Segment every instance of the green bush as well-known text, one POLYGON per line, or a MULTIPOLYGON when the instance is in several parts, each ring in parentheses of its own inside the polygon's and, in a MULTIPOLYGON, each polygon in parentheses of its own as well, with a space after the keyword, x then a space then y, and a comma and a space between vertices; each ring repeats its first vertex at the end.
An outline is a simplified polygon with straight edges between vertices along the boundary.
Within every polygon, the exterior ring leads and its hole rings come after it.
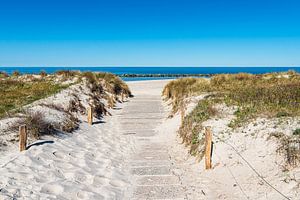
POLYGON ((293 133, 293 135, 297 135, 300 136, 300 128, 297 128, 293 133))

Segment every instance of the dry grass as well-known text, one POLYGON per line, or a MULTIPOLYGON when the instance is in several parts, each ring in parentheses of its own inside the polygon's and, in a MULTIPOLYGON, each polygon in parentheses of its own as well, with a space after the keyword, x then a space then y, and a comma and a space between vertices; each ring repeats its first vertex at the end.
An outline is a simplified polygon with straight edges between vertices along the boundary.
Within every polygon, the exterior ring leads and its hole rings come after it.
POLYGON ((228 105, 237 105, 239 108, 236 114, 237 118, 231 124, 232 127, 236 127, 241 125, 249 119, 262 115, 268 117, 296 116, 300 115, 300 74, 294 74, 287 78, 278 78, 276 74, 272 76, 268 75, 255 76, 253 75, 245 75, 241 76, 237 75, 232 75, 226 80, 220 83, 219 76, 213 77, 211 81, 212 88, 221 94, 220 96, 228 105))
POLYGON ((63 113, 67 116, 63 122, 60 125, 56 124, 55 127, 57 129, 64 132, 71 133, 79 127, 79 120, 78 118, 74 116, 74 112, 76 113, 81 110, 83 106, 81 104, 73 108, 73 113, 71 108, 70 107, 73 105, 73 101, 70 101, 69 105, 67 109, 63 109, 65 108, 61 105, 57 104, 50 103, 52 104, 43 104, 45 103, 40 104, 40 106, 44 106, 49 108, 63 113))
POLYGON ((200 101, 192 112, 184 118, 184 120, 179 130, 179 134, 181 138, 182 138, 185 145, 190 147, 190 153, 193 155, 199 155, 202 159, 203 153, 202 149, 199 152, 199 146, 204 144, 204 137, 199 137, 200 132, 202 128, 203 130, 202 123, 203 122, 207 120, 212 116, 216 115, 217 113, 216 109, 214 109, 212 103, 208 100, 203 100, 201 101, 200 101))
POLYGON ((0 78, 6 78, 10 76, 5 72, 0 72, 0 78))
POLYGON ((80 100, 78 95, 74 93, 72 93, 72 97, 73 97, 69 102, 69 104, 67 108, 67 112, 72 113, 76 113, 78 112, 83 115, 86 114, 86 109, 81 102, 81 100, 80 100))
POLYGON ((162 93, 163 97, 164 96, 166 101, 171 99, 172 109, 172 114, 176 113, 181 107, 185 106, 184 101, 187 97, 198 94, 198 92, 202 91, 203 90, 207 90, 209 87, 209 81, 205 79, 201 78, 181 78, 183 79, 178 79, 170 82, 166 85, 162 93))
POLYGON ((41 81, 43 80, 28 82, 21 81, 6 79, 8 80, 1 80, 0 83, 0 118, 5 116, 5 114, 15 109, 19 109, 23 106, 31 103, 35 101, 46 97, 54 94, 68 87, 67 85, 54 84, 53 82, 47 81, 41 81))
POLYGON ((293 168, 299 166, 300 162, 300 135, 296 135, 294 134, 291 136, 287 136, 286 134, 282 133, 271 133, 269 137, 268 136, 268 140, 272 138, 276 138, 276 141, 279 142, 279 145, 277 149, 277 152, 284 155, 286 165, 284 166, 287 170, 291 168, 293 168))
POLYGON ((231 123, 232 128, 239 126, 249 119, 261 115, 269 117, 298 116, 300 115, 300 75, 293 72, 289 72, 287 73, 281 73, 260 75, 244 74, 246 73, 236 74, 226 74, 216 75, 212 77, 210 83, 200 78, 179 79, 171 82, 164 88, 163 94, 167 100, 171 100, 172 102, 174 112, 178 111, 184 99, 188 96, 202 94, 200 93, 214 92, 215 97, 230 105, 235 105, 239 107, 236 113, 237 119, 231 123), (290 78, 280 77, 283 75, 288 75, 290 78))
POLYGON ((70 78, 75 76, 79 74, 79 72, 68 70, 60 70, 54 73, 57 75, 58 75, 62 76, 66 78, 70 78))
POLYGON ((17 121, 14 125, 10 127, 10 130, 17 132, 19 128, 20 125, 26 125, 29 136, 30 137, 35 139, 39 139, 41 136, 46 135, 52 135, 56 133, 56 129, 54 128, 53 124, 49 123, 45 118, 44 114, 41 112, 38 111, 34 112, 26 112, 24 116, 17 121))
POLYGON ((10 131, 17 132, 19 128, 19 126, 24 125, 26 125, 28 133, 28 136, 33 139, 40 139, 42 136, 47 135, 55 135, 60 132, 66 132, 70 133, 77 129, 79 126, 79 120, 71 113, 66 112, 68 111, 62 111, 66 114, 66 118, 60 123, 52 123, 47 120, 44 114, 40 111, 25 111, 21 117, 14 124, 7 129, 10 131))
POLYGON ((21 75, 22 74, 18 71, 14 71, 12 74, 12 76, 17 77, 21 75))
MULTIPOLYGON (((131 93, 127 85, 115 75, 107 73, 99 73, 85 72, 83 73, 71 71, 57 71, 55 75, 48 75, 43 70, 40 74, 42 78, 35 78, 31 75, 25 75, 19 76, 20 74, 16 72, 10 77, 5 73, 0 73, 2 79, 0 82, 0 118, 6 115, 10 116, 9 113, 16 113, 21 112, 24 106, 38 100, 54 94, 70 86, 55 83, 52 81, 55 76, 63 76, 65 80, 71 80, 76 76, 80 82, 87 84, 89 90, 88 92, 90 105, 94 108, 94 116, 100 119, 105 115, 110 114, 107 110, 105 104, 103 103, 105 99, 110 105, 108 106, 113 107, 120 95, 131 96, 131 93)), ((79 113, 83 115, 86 114, 86 108, 82 103, 78 95, 72 92, 73 97, 70 101, 66 109, 61 105, 51 104, 45 104, 41 103, 40 106, 44 106, 60 112, 64 114, 65 118, 63 121, 55 124, 49 124, 41 112, 25 112, 22 116, 23 116, 13 128, 17 129, 20 124, 28 125, 30 134, 34 138, 39 138, 43 135, 48 134, 53 134, 56 132, 71 132, 77 129, 79 125, 79 120, 75 115, 79 113)))
POLYGON ((38 105, 43 106, 44 106, 49 108, 55 110, 62 112, 66 111, 65 110, 62 105, 52 103, 44 104, 46 103, 42 103, 38 105))
MULTIPOLYGON (((0 100, 0 118, 4 117, 10 112, 12 112, 12 110, 17 111, 25 105, 29 104, 35 101, 46 97, 56 93, 70 86, 55 83, 49 79, 45 78, 48 75, 44 72, 41 72, 42 79, 37 79, 30 75, 24 75, 19 78, 15 79, 9 78, 6 73, 0 73, 0 77, 4 77, 0 82, 0 94, 2 98, 0 100)), ((79 77, 82 81, 84 77, 88 81, 91 95, 91 99, 92 99, 95 105, 97 112, 97 117, 101 111, 102 113, 106 113, 106 110, 102 109, 103 105, 100 105, 100 100, 105 98, 109 101, 113 102, 118 99, 120 95, 124 95, 127 97, 131 96, 131 92, 125 82, 124 82, 119 78, 115 75, 107 73, 98 73, 86 72, 82 73, 73 71, 59 71, 55 73, 68 79, 70 78, 79 77), (110 92, 114 95, 113 99, 115 100, 111 101, 106 94, 106 92, 110 92)), ((79 105, 79 111, 83 113, 82 108, 75 98, 74 102, 70 102, 70 109, 74 109, 74 107, 79 105)), ((16 71, 14 77, 18 76, 20 75, 16 71)))
POLYGON ((216 102, 224 102, 228 105, 233 105, 238 107, 235 113, 236 117, 229 125, 234 128, 242 125, 250 119, 260 116, 269 117, 300 116, 300 75, 291 71, 287 73, 276 73, 260 75, 255 75, 243 73, 237 74, 223 74, 213 76, 210 81, 200 78, 185 78, 172 81, 164 87, 163 94, 166 101, 170 101, 172 105, 174 113, 185 107, 185 99, 190 96, 195 96, 204 93, 213 93, 210 98, 199 102, 198 106, 185 118, 179 132, 185 144, 189 146, 191 154, 202 154, 199 150, 199 145, 203 143, 202 139, 198 137, 202 122, 214 115, 213 106, 216 102))
POLYGON ((73 115, 73 113, 70 113, 66 111, 67 116, 68 116, 62 123, 59 128, 60 130, 61 131, 69 133, 71 133, 79 128, 79 122, 80 122, 78 118, 73 115))
POLYGON ((117 76, 113 74, 109 73, 96 73, 96 77, 105 81, 106 82, 106 86, 110 93, 117 95, 121 95, 123 94, 127 97, 131 97, 132 95, 132 94, 127 84, 123 81, 117 76))
POLYGON ((42 77, 46 77, 48 75, 46 71, 43 70, 38 74, 42 77))

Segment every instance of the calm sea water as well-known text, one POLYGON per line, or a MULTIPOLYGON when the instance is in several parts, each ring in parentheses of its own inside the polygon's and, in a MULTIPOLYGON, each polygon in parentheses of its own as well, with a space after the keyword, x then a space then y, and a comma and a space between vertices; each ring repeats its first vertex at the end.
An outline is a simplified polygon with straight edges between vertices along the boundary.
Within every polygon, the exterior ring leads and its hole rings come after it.
MULTIPOLYGON (((106 72, 110 72, 118 75, 123 74, 208 74, 231 73, 238 73, 243 72, 248 73, 259 74, 273 72, 281 72, 285 71, 292 70, 296 71, 300 73, 300 67, 0 67, 0 71, 4 71, 10 74, 14 71, 18 71, 22 73, 34 74, 39 73, 42 69, 48 73, 53 73, 59 70, 78 70, 83 71, 106 72)), ((168 79, 164 77, 160 78, 154 77, 146 77, 142 78, 138 77, 139 78, 122 78, 126 81, 139 80, 149 80, 168 79)))

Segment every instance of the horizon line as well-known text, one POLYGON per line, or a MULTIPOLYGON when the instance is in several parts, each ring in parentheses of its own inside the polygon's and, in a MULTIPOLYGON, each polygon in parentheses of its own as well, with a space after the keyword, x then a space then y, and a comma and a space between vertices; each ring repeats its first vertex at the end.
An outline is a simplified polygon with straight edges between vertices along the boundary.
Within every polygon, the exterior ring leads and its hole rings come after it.
POLYGON ((261 65, 249 66, 239 66, 235 65, 231 66, 193 66, 165 66, 167 65, 157 66, 144 65, 138 66, 135 65, 131 66, 128 65, 124 66, 85 66, 65 66, 61 65, 63 66, 0 66, 0 68, 31 68, 41 68, 46 67, 53 68, 68 67, 79 68, 86 67, 105 68, 121 68, 130 67, 134 68, 134 67, 138 68, 147 67, 162 67, 169 68, 173 67, 180 68, 186 67, 191 68, 208 68, 221 67, 223 68, 228 67, 237 68, 256 67, 265 67, 272 68, 281 67, 288 68, 293 67, 291 68, 296 68, 300 67, 300 65, 298 66, 294 65, 296 66, 270 66, 272 65, 265 66, 261 65))

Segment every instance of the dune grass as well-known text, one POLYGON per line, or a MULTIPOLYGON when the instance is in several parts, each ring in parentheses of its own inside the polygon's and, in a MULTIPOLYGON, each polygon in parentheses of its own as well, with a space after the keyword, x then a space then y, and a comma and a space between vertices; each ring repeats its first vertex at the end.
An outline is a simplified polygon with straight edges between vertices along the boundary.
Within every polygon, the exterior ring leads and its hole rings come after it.
POLYGON ((226 103, 229 106, 237 106, 235 114, 236 118, 228 125, 233 128, 241 126, 251 119, 259 116, 268 117, 275 117, 300 116, 300 75, 294 72, 288 72, 286 73, 276 73, 259 75, 255 75, 243 73, 237 74, 222 74, 213 76, 210 80, 199 78, 184 78, 172 81, 164 87, 163 94, 166 101, 170 101, 173 108, 172 112, 175 113, 183 107, 185 107, 185 101, 187 97, 194 96, 205 93, 211 93, 210 97, 199 102, 197 107, 185 118, 179 131, 180 135, 183 139, 185 144, 191 147, 191 153, 195 154, 195 147, 199 146, 202 140, 198 138, 201 123, 215 114, 212 109, 215 103, 220 102, 226 103))
POLYGON ((119 95, 124 94, 128 97, 132 96, 132 94, 127 84, 123 81, 117 76, 113 74, 109 73, 97 73, 95 74, 96 78, 97 78, 105 80, 106 83, 109 83, 109 87, 107 88, 111 91, 110 92, 116 95, 119 95))
POLYGON ((18 116, 19 120, 8 129, 14 132, 18 131, 19 124, 25 124, 29 127, 28 130, 29 136, 34 139, 38 139, 44 135, 53 135, 59 132, 66 132, 71 133, 79 127, 79 120, 76 115, 76 113, 85 114, 87 108, 83 106, 79 97, 76 93, 72 93, 69 95, 73 96, 66 107, 55 104, 38 104, 63 113, 67 117, 61 122, 54 123, 48 121, 42 112, 23 109, 23 106, 27 105, 37 100, 39 100, 57 93, 64 89, 65 89, 74 84, 83 84, 87 86, 90 104, 94 109, 93 116, 99 119, 103 117, 103 115, 110 114, 107 110, 106 105, 102 102, 105 99, 112 102, 110 107, 113 107, 116 101, 121 95, 131 96, 131 93, 126 83, 113 74, 85 72, 84 73, 71 71, 60 71, 53 75, 47 75, 47 73, 42 71, 38 76, 29 75, 13 74, 10 76, 4 73, 0 73, 3 75, 0 81, 0 119, 11 114, 22 113, 22 115, 18 116))
POLYGON ((273 74, 255 75, 242 73, 240 74, 222 74, 213 76, 210 81, 199 78, 188 78, 180 79, 170 82, 164 89, 163 94, 166 100, 171 100, 173 107, 173 111, 177 112, 183 103, 184 99, 189 96, 195 96, 204 93, 214 93, 214 99, 220 99, 228 105, 233 105, 238 106, 238 110, 236 111, 237 121, 231 125, 234 126, 247 119, 261 115, 269 117, 274 117, 295 116, 300 115, 300 74, 289 72, 288 77, 282 77, 282 74, 273 74))
POLYGON ((68 85, 64 85, 56 84, 52 82, 43 80, 30 82, 26 82, 14 80, 1 80, 0 83, 0 118, 4 117, 6 114, 12 110, 19 109, 23 106, 56 93, 68 87, 68 85))
POLYGON ((199 137, 199 133, 203 127, 202 126, 202 122, 206 121, 207 120, 212 116, 216 115, 217 111, 213 108, 212 103, 211 101, 207 100, 202 100, 204 101, 199 101, 199 102, 193 111, 186 116, 180 128, 179 129, 179 134, 183 140, 183 142, 185 145, 190 147, 189 153, 193 155, 197 155, 201 158, 203 157, 203 153, 205 151, 200 151, 201 152, 202 152, 200 155, 199 152, 199 146, 204 144, 204 137, 200 138, 199 137))
MULTIPOLYGON (((59 92, 64 89, 65 89, 72 84, 62 84, 59 82, 54 82, 52 78, 54 76, 62 76, 64 81, 77 77, 78 81, 75 83, 80 83, 84 78, 89 82, 89 86, 91 91, 92 99, 95 99, 95 102, 100 102, 99 98, 109 98, 104 95, 104 91, 103 86, 112 94, 116 96, 112 98, 117 98, 117 96, 124 95, 127 97, 131 96, 131 92, 127 84, 114 74, 106 73, 81 72, 64 70, 56 72, 54 75, 49 75, 49 79, 47 73, 42 71, 40 74, 41 78, 35 78, 30 81, 25 81, 21 79, 15 78, 21 76, 20 73, 16 72, 9 77, 9 75, 3 72, 0 73, 2 80, 0 80, 0 118, 2 118, 14 110, 16 112, 24 106, 29 104, 35 101, 52 95, 59 92)), ((103 109, 104 105, 100 105, 96 104, 99 110, 103 109)))
POLYGON ((238 106, 238 110, 236 112, 236 119, 231 124, 232 128, 239 126, 249 119, 257 117, 257 116, 272 117, 299 116, 300 114, 300 74, 290 74, 288 78, 277 75, 261 75, 239 74, 230 76, 220 75, 212 78, 211 83, 213 90, 219 93, 219 97, 225 101, 229 105, 234 105, 238 106))
POLYGON ((164 98, 166 101, 171 100, 172 108, 172 114, 176 113, 183 105, 184 107, 184 101, 187 97, 192 96, 199 94, 204 91, 208 91, 209 87, 209 82, 207 79, 199 78, 182 78, 170 82, 165 86, 162 93, 165 98, 164 98))

